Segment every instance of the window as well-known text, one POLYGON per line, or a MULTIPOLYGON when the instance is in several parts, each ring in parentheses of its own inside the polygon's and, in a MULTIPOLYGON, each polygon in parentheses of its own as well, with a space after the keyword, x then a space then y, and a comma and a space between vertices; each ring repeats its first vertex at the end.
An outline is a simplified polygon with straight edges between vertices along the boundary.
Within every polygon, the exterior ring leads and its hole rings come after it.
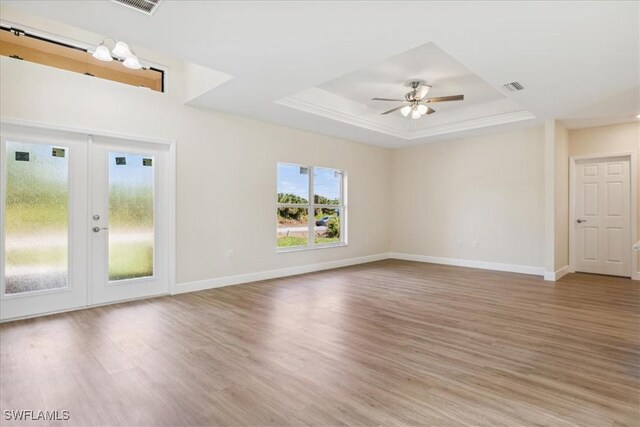
POLYGON ((134 86, 143 87, 160 92, 164 92, 164 71, 152 67, 135 70, 123 67, 118 61, 108 62, 103 62, 96 59, 85 48, 46 38, 17 29, 3 26, 0 29, 0 55, 70 71, 95 77, 114 81, 134 86))
POLYGON ((277 163, 277 247, 284 250, 295 248, 314 248, 341 245, 345 243, 346 213, 346 205, 344 199, 344 172, 335 169, 320 167, 311 167, 293 164, 277 163))
POLYGON ((155 232, 154 207, 154 158, 138 154, 109 152, 109 193, 108 240, 109 244, 108 261, 109 281, 147 277, 154 276, 154 237, 155 232))
POLYGON ((69 180, 68 148, 64 147, 11 141, 7 141, 5 164, 6 170, 5 221, 3 225, 5 232, 5 294, 12 294, 53 289, 66 288, 68 284, 69 180))

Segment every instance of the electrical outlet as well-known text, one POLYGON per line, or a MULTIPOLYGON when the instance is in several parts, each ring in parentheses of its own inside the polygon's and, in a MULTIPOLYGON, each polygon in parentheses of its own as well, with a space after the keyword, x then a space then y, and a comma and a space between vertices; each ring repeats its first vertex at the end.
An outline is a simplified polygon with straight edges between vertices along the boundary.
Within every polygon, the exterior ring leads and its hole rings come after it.
POLYGON ((227 256, 228 260, 233 260, 234 256, 234 252, 233 249, 229 249, 231 250, 228 250, 227 256))
POLYGON ((478 242, 477 240, 473 240, 471 243, 471 247, 473 248, 477 248, 478 246, 478 242))

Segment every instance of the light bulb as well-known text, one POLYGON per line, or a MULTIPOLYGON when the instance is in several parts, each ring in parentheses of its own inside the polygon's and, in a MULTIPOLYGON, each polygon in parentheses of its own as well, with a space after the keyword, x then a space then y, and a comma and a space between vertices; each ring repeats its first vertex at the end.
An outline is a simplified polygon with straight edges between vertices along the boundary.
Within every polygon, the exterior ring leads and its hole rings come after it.
POLYGON ((426 105, 420 104, 417 107, 417 109, 421 115, 427 114, 428 108, 426 105))
POLYGON ((123 64, 126 68, 133 69, 141 69, 142 67, 138 60, 138 58, 134 55, 130 55, 124 60, 123 64))
POLYGON ((118 41, 115 46, 112 52, 116 57, 123 59, 133 55, 129 47, 126 43, 122 41, 118 41))
POLYGON ((412 119, 419 119, 421 116, 421 114, 418 108, 414 107, 412 111, 412 116, 411 114, 412 119))
POLYGON ((102 61, 108 62, 113 60, 108 48, 103 44, 100 44, 93 53, 92 56, 96 59, 102 61))
POLYGON ((407 117, 411 111, 412 107, 409 105, 408 105, 401 108, 400 111, 403 116, 407 117))

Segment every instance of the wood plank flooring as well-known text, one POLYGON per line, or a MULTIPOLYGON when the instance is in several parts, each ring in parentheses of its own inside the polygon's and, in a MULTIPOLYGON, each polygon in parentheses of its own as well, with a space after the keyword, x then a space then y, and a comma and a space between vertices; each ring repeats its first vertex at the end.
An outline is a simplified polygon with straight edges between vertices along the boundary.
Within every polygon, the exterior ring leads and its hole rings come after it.
MULTIPOLYGON (((71 419, 56 425, 145 425, 149 426, 204 425, 236 426, 265 425, 371 425, 636 426, 640 425, 640 286, 626 279, 572 273, 555 284, 533 276, 393 260, 388 260, 341 269, 169 297, 133 302, 0 325, 0 409, 69 410, 71 419)), ((2 413, 1 425, 25 425, 29 423, 7 421, 2 413)))

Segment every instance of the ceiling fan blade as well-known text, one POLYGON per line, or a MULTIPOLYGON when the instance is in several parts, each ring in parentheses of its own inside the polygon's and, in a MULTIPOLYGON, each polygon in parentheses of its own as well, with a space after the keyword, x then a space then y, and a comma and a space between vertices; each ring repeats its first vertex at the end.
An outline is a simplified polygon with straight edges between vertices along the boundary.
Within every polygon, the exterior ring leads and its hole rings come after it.
POLYGON ((417 100, 421 100, 425 98, 432 86, 424 84, 422 84, 416 89, 416 93, 415 97, 417 100))
POLYGON ((428 108, 428 109, 426 113, 424 114, 428 115, 436 112, 436 111, 429 107, 428 108))
POLYGON ((455 101, 464 100, 464 95, 455 95, 453 96, 447 96, 439 97, 429 98, 421 102, 429 103, 440 102, 455 101))
POLYGON ((401 102, 405 102, 405 99, 398 99, 380 98, 372 98, 372 100, 379 101, 390 101, 401 102))
POLYGON ((385 115, 399 110, 405 106, 403 105, 400 106, 389 110, 382 113, 381 114, 381 115, 385 115))

